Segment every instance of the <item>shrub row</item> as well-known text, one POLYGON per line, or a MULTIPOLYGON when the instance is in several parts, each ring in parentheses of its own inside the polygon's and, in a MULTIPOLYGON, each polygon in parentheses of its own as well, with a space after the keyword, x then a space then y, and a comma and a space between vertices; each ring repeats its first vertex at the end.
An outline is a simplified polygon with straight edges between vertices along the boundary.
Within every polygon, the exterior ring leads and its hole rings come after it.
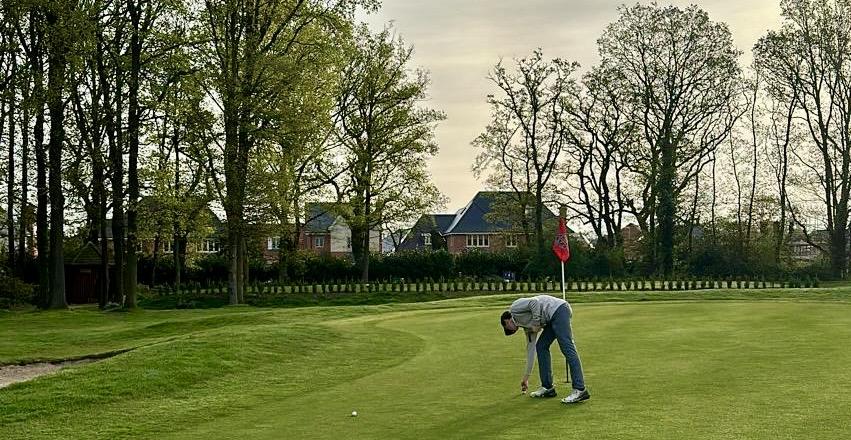
MULTIPOLYGON (((321 284, 308 283, 292 284, 268 283, 256 283, 249 285, 247 294, 256 296, 298 294, 375 293, 473 292, 558 292, 562 288, 559 282, 546 280, 513 282, 499 281, 454 280, 419 282, 391 281, 367 283, 350 283, 341 281, 321 284)), ((752 280, 613 280, 567 280, 565 286, 567 291, 663 291, 719 289, 751 289, 819 287, 818 279, 800 279, 781 281, 752 280)), ((177 288, 161 286, 151 291, 151 295, 184 295, 197 298, 208 296, 227 296, 227 284, 219 283, 205 286, 199 283, 190 283, 177 288)))

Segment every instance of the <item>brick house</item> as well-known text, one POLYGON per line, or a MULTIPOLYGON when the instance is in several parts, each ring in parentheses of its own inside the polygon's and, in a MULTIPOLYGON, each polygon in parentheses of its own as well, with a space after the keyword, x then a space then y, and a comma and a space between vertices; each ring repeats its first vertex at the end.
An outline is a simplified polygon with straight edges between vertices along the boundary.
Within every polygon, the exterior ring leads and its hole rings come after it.
MULTIPOLYGON (((497 252, 518 247, 525 244, 525 237, 519 224, 506 219, 507 215, 501 215, 500 212, 517 212, 512 196, 513 192, 495 191, 481 191, 463 208, 452 214, 426 214, 420 218, 399 246, 400 250, 432 249, 432 232, 438 232, 445 241, 448 252, 454 254, 475 250, 485 252, 497 252)), ((544 215, 545 229, 555 231, 555 221, 558 217, 544 206, 544 215)), ((528 210, 522 214, 530 218, 532 213, 528 210)))
MULTIPOLYGON (((338 257, 351 257, 351 230, 342 216, 338 214, 340 206, 332 203, 314 203, 308 205, 307 210, 306 221, 299 234, 298 249, 312 252, 317 254, 338 257)), ((268 234, 260 244, 263 257, 267 262, 278 261, 280 249, 280 236, 268 234)), ((374 230, 370 232, 369 248, 371 252, 382 252, 381 234, 379 230, 374 230)))
MULTIPOLYGON (((204 255, 214 254, 221 251, 227 234, 225 224, 212 209, 206 207, 203 214, 205 221, 198 232, 190 234, 187 238, 185 253, 189 255, 193 254, 204 255)), ((154 254, 155 248, 160 256, 173 254, 175 245, 173 233, 171 228, 167 227, 160 231, 159 244, 155 238, 144 234, 140 235, 137 245, 137 252, 149 256, 154 254)), ((113 240, 112 220, 107 218, 106 233, 106 238, 111 249, 113 240)))
POLYGON ((432 239, 438 236, 442 237, 454 220, 456 214, 423 214, 402 239, 396 250, 399 251, 405 251, 427 249, 432 249, 435 247, 432 239))

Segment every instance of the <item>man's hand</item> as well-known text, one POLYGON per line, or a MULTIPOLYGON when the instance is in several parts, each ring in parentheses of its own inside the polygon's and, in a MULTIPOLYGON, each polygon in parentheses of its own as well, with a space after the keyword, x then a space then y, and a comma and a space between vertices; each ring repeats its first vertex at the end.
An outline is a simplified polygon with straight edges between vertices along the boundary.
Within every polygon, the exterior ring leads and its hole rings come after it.
POLYGON ((521 393, 525 394, 528 389, 528 384, 529 376, 525 374, 521 380, 521 393))
POLYGON ((537 333, 541 331, 541 327, 533 324, 530 329, 532 333, 537 333))

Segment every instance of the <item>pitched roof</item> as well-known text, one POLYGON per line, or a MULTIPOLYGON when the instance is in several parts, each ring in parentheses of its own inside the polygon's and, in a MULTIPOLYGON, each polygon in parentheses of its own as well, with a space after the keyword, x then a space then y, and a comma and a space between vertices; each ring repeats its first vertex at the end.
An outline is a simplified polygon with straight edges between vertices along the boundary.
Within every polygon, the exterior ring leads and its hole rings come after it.
POLYGON ((341 204, 333 203, 312 203, 307 205, 307 211, 304 228, 307 232, 327 232, 329 228, 333 225, 339 215, 338 213, 342 206, 341 204))
MULTIPOLYGON (((497 220, 489 219, 485 216, 492 211, 494 203, 503 198, 511 203, 510 197, 514 193, 505 191, 481 191, 463 208, 457 212, 453 221, 449 227, 445 230, 444 234, 459 234, 478 233, 499 232, 512 229, 510 222, 506 220, 497 220)), ((545 206, 543 216, 545 221, 557 217, 545 206)))
POLYGON ((438 232, 444 233, 448 230, 454 220, 456 216, 455 214, 433 214, 432 216, 435 226, 436 224, 438 232))
MULTIPOLYGON (((101 262, 101 254, 98 248, 91 242, 87 242, 82 248, 78 249, 74 255, 66 262, 67 265, 80 266, 88 266, 99 265, 101 262)), ((112 252, 109 252, 109 259, 108 264, 113 266, 114 262, 112 252)))
POLYGON ((444 234, 455 218, 455 214, 423 214, 417 221, 411 229, 406 232, 398 246, 398 250, 405 250, 416 249, 423 246, 421 235, 430 232, 434 230, 441 234, 444 234))

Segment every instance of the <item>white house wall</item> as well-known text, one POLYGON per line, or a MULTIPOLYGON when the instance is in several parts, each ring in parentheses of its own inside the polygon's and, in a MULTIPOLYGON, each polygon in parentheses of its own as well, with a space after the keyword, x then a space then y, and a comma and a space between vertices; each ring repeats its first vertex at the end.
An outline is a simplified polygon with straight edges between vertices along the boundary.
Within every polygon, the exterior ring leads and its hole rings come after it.
MULTIPOLYGON (((344 253, 351 252, 351 230, 343 219, 338 217, 334 223, 329 227, 330 237, 330 253, 344 253)), ((370 238, 369 247, 372 252, 381 252, 381 232, 374 230, 370 232, 370 238)))
POLYGON ((330 252, 335 253, 340 253, 351 252, 350 242, 351 236, 351 231, 342 219, 338 219, 329 229, 330 235, 330 252))

